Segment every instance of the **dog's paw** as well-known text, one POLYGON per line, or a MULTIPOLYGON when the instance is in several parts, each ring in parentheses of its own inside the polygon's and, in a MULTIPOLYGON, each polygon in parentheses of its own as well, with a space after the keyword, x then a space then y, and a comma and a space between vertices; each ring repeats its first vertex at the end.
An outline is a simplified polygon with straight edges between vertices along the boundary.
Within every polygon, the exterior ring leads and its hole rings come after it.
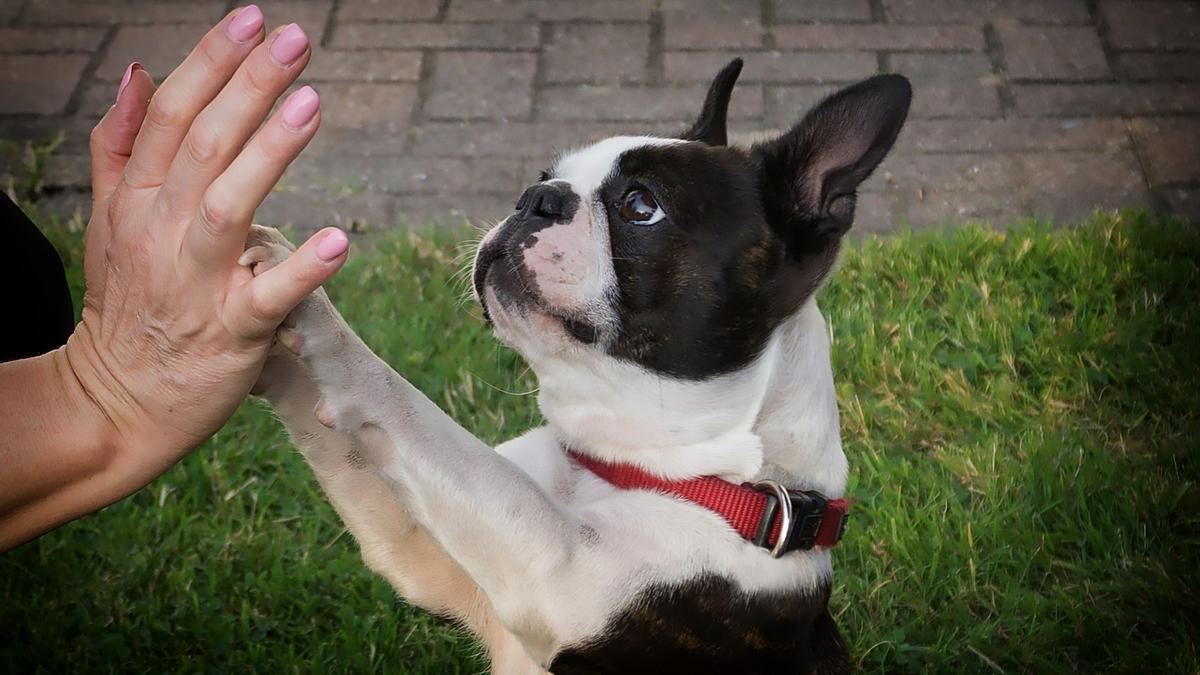
POLYGON ((295 249, 289 240, 274 228, 253 224, 246 237, 245 250, 237 262, 241 265, 249 267, 255 276, 262 274, 288 258, 295 249))

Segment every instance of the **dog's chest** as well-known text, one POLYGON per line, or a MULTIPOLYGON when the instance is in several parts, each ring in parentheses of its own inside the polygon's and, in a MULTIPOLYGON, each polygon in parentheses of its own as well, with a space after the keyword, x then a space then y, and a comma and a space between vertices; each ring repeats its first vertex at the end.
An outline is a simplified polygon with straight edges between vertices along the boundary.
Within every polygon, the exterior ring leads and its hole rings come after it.
POLYGON ((724 577, 709 575, 678 584, 655 586, 643 591, 630 606, 613 618, 601 636, 558 652, 549 669, 557 675, 593 673, 658 673, 677 672, 700 673, 837 673, 850 672, 844 644, 827 609, 829 586, 802 591, 745 594, 724 577))

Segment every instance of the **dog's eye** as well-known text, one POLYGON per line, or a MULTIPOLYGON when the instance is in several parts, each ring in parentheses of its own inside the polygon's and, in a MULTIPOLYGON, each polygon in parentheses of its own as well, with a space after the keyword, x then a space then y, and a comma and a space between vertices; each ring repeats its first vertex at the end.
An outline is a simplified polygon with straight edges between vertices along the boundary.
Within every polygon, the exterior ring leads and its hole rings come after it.
POLYGON ((664 211, 649 191, 639 188, 634 188, 627 192, 620 203, 618 210, 620 217, 630 224, 643 226, 655 224, 665 217, 664 211))

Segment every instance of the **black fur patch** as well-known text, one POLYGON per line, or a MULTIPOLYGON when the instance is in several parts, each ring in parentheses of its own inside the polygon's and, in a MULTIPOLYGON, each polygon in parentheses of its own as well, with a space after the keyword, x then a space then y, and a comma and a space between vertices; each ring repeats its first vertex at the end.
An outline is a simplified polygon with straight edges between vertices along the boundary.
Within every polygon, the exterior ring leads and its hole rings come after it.
POLYGON ((774 234, 764 218, 758 169, 744 151, 695 143, 632 149, 619 158, 616 171, 600 189, 600 197, 606 205, 613 263, 619 289, 615 309, 620 322, 619 333, 608 349, 612 355, 636 362, 663 375, 696 380, 742 368, 761 352, 780 320, 799 305, 776 307, 776 286, 784 273, 785 251, 783 240, 774 234), (668 216, 652 226, 629 225, 620 216, 616 207, 625 193, 634 186, 651 191, 668 216))
POLYGON ((555 656, 548 670, 556 675, 665 673, 812 674, 837 674, 851 672, 846 647, 827 608, 829 586, 806 593, 745 594, 726 578, 709 575, 678 586, 660 586, 646 591, 634 604, 611 622, 605 635, 587 643, 565 649, 555 656))

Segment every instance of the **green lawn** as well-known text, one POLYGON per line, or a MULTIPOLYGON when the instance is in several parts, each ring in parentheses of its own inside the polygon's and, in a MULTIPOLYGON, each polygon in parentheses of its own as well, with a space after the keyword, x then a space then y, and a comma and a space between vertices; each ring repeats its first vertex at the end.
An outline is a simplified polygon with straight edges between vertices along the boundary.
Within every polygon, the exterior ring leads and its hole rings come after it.
MULTIPOLYGON (((986 672, 1200 672, 1200 583, 1200 406, 1200 236, 1177 223, 1124 213, 1063 231, 1028 225, 1004 233, 978 228, 857 241, 820 297, 835 338, 833 353, 855 512, 845 544, 835 553, 836 583, 832 605, 858 664, 867 671, 986 672)), ((0 557, 0 672, 163 671, 362 671, 472 674, 486 668, 469 638, 407 606, 361 565, 354 545, 277 423, 261 407, 248 403, 216 437, 171 472, 131 498, 0 557)), ((536 385, 515 356, 492 339, 452 279, 457 254, 453 237, 399 234, 360 248, 331 287, 332 296, 367 342, 460 421, 489 441, 507 438, 539 420, 530 390, 536 385)), ((55 234, 69 260, 78 286, 78 236, 55 234)))

